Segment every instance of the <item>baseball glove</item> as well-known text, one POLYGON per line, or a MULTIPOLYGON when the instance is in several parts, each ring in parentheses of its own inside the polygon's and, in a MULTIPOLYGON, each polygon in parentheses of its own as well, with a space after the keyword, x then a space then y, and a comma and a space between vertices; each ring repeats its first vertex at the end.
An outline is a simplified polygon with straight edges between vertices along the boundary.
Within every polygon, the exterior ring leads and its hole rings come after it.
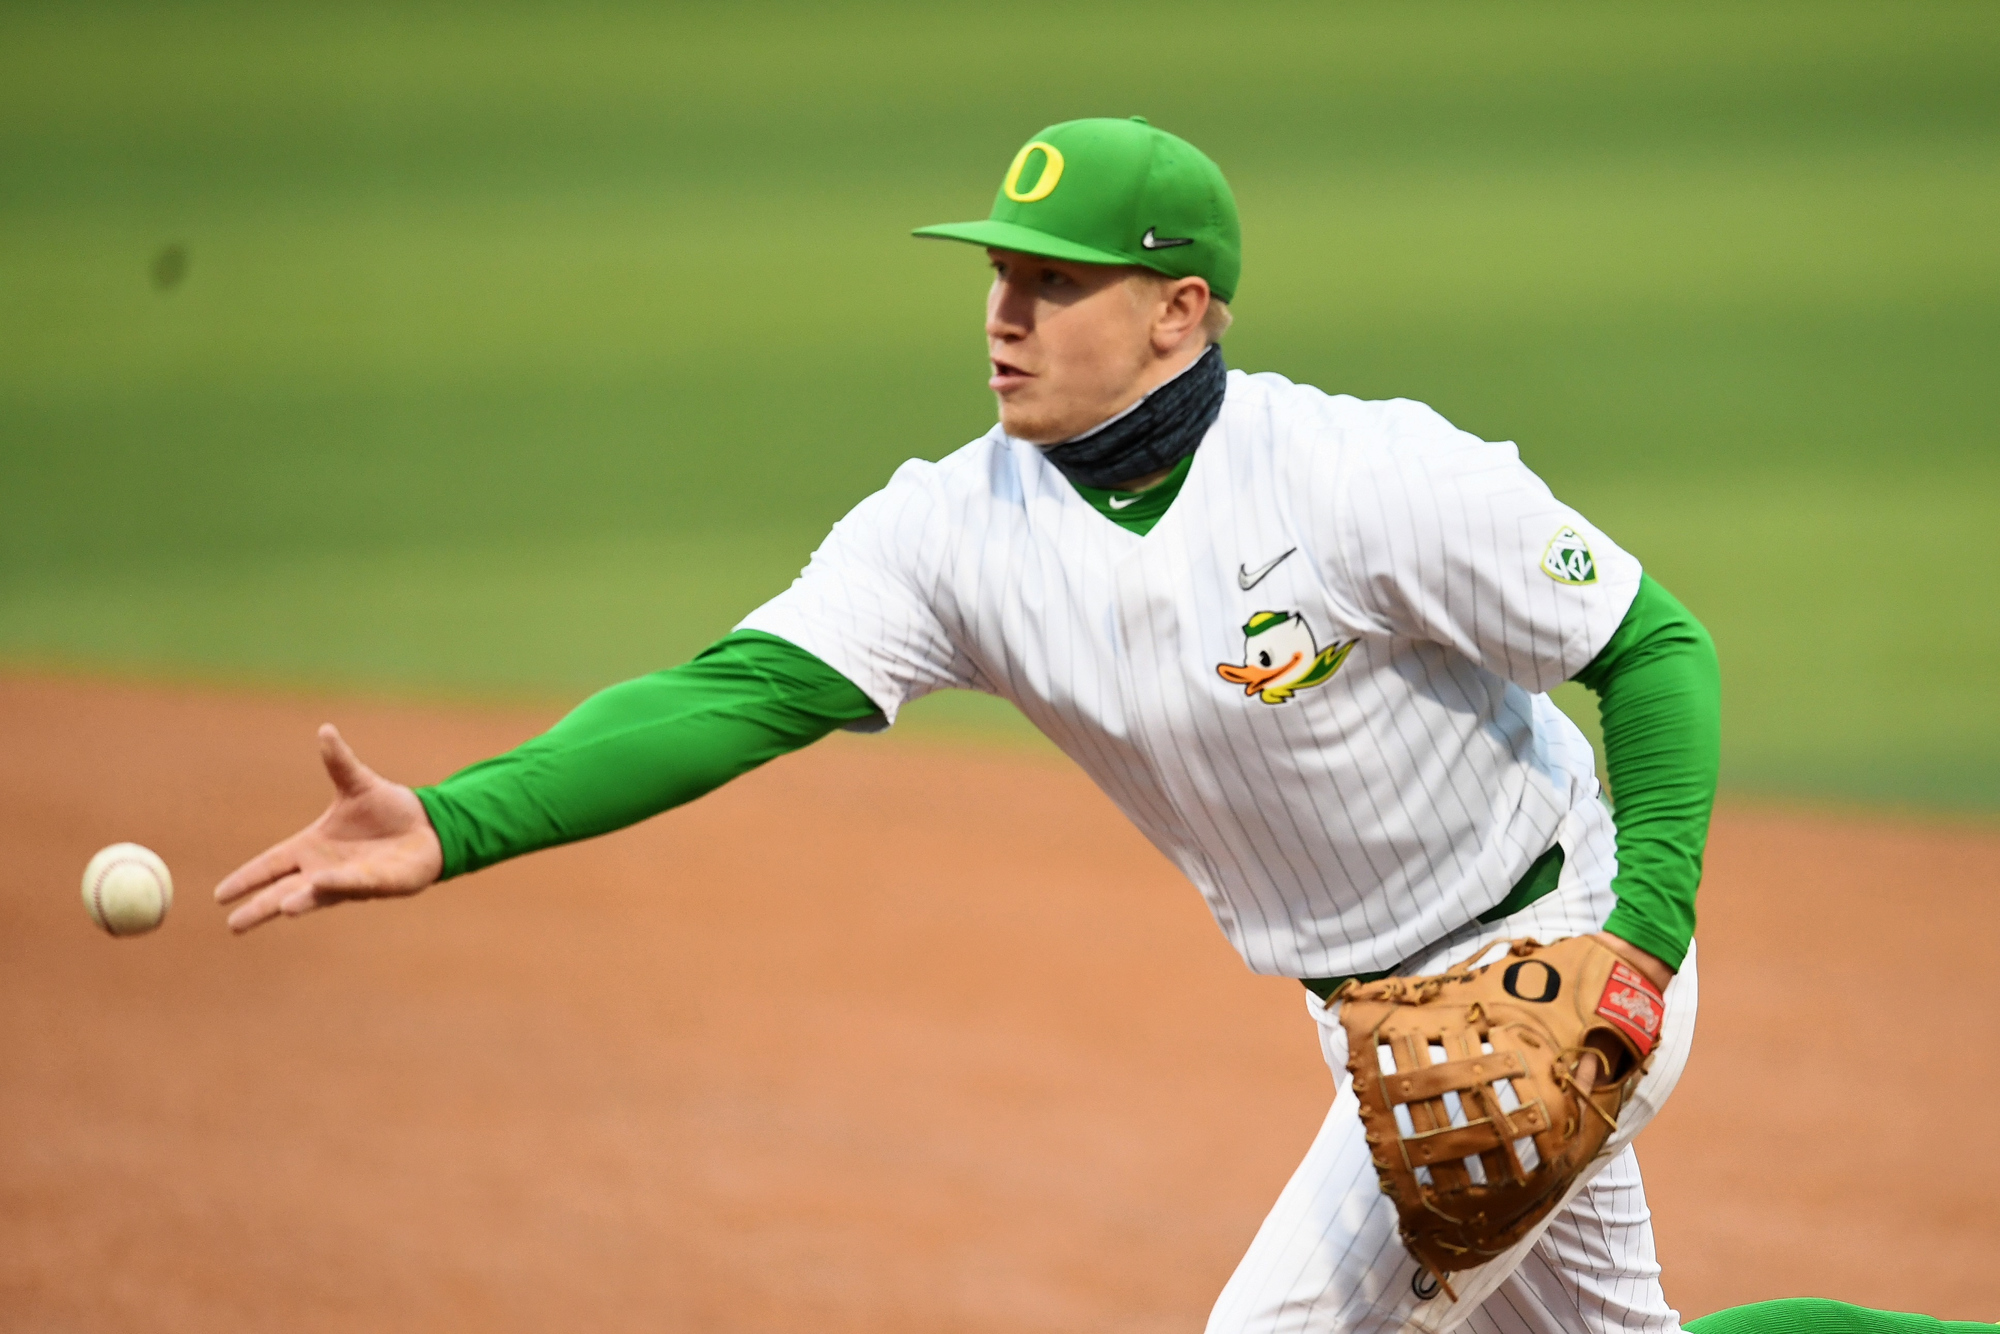
POLYGON ((1446 1274, 1485 1263, 1518 1242, 1561 1202, 1568 1187, 1603 1146, 1650 1060, 1661 1031, 1665 1002, 1653 984, 1597 940, 1579 935, 1546 946, 1527 938, 1510 941, 1506 955, 1475 969, 1493 946, 1435 976, 1346 983, 1334 995, 1349 1044, 1348 1068, 1382 1190, 1398 1209, 1400 1235, 1409 1252, 1450 1292, 1446 1274), (1598 1052, 1600 1075, 1587 1096, 1575 1080, 1585 1050, 1598 1052))

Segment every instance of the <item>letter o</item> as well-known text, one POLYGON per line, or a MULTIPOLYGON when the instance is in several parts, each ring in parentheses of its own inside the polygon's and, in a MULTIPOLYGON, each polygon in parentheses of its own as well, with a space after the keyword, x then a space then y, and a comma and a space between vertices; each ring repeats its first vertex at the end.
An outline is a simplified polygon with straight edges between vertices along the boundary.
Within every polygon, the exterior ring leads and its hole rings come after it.
POLYGON ((1511 964, 1503 974, 1503 988, 1508 994, 1524 1001, 1539 1003, 1553 1002, 1561 991, 1561 975, 1547 963, 1540 960, 1530 959, 1511 964), (1531 965, 1539 967, 1543 973, 1543 984, 1540 994, 1526 995, 1521 989, 1523 970, 1531 965))
POLYGON ((1003 191, 1009 199, 1019 202, 1034 202, 1046 197, 1054 191, 1064 170, 1064 157, 1058 149, 1041 141, 1033 141, 1022 148, 1013 161, 1003 184, 1003 191), (1038 149, 1044 154, 1043 168, 1034 187, 1026 192, 1021 192, 1018 187, 1021 176, 1030 157, 1038 149))

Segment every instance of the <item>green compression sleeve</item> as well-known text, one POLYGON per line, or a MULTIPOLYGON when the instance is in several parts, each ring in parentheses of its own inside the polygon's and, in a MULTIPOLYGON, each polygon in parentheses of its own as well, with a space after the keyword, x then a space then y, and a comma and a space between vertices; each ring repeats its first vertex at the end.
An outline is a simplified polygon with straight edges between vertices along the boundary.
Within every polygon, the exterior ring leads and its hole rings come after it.
POLYGON ((1719 1311, 1685 1324, 1688 1334, 1970 1334, 1974 1331, 1993 1334, 1996 1326, 1980 1322, 1945 1321, 1926 1315, 1878 1311, 1826 1299, 1800 1298, 1768 1301, 1719 1311))
POLYGON ((1576 679, 1599 695, 1606 768, 1615 814, 1618 869, 1612 888, 1619 900, 1604 929, 1679 968, 1695 930, 1695 901, 1718 774, 1720 746, 1720 678, 1713 642, 1699 622, 1650 576, 1642 576, 1639 592, 1610 642, 1576 679))
POLYGON ((607 833, 692 800, 765 762, 809 744, 843 724, 861 721, 879 712, 862 691, 819 659, 782 639, 755 631, 736 631, 684 665, 613 686, 589 698, 546 733, 501 756, 474 765, 418 793, 442 844, 446 878, 532 851, 607 833))

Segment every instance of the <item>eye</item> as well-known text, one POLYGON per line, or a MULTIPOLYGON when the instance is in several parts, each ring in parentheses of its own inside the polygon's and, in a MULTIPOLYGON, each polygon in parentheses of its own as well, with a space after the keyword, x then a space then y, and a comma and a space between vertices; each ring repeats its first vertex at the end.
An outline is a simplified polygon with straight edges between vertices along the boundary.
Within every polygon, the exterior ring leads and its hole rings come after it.
POLYGON ((1271 664, 1272 660, 1268 651, 1260 651, 1258 656, 1260 665, 1268 668, 1271 664))
POLYGON ((1040 280, 1046 285, 1059 286, 1067 284, 1070 280, 1066 274, 1050 269, 1043 269, 1040 280))

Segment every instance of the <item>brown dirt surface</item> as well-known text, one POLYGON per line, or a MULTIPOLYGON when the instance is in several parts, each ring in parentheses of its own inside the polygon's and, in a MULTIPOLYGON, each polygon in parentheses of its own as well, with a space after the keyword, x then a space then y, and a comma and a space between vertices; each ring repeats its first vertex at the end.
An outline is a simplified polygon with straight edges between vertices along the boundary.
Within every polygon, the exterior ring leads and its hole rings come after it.
MULTIPOLYGON (((1051 758, 841 736, 638 830, 494 869, 405 903, 349 907, 231 939, 208 892, 220 875, 324 805, 311 729, 328 717, 385 774, 424 782, 524 738, 547 718, 13 677, 0 694, 0 1326, 10 1330, 963 1331, 1193 1331, 1322 1117, 1331 1088, 1295 983, 1247 975, 1190 890, 1079 774, 1051 758), (126 838, 158 849, 177 873, 178 906, 154 936, 113 941, 89 925, 76 885, 92 850, 126 838)), ((1704 898, 1702 1031, 1682 1090, 1641 1141, 1670 1296, 1688 1315, 1767 1296, 1815 1294, 1960 1318, 2000 1319, 2000 1144, 1985 1123, 2000 1100, 2000 833, 1728 806, 1718 818, 1704 898)))

